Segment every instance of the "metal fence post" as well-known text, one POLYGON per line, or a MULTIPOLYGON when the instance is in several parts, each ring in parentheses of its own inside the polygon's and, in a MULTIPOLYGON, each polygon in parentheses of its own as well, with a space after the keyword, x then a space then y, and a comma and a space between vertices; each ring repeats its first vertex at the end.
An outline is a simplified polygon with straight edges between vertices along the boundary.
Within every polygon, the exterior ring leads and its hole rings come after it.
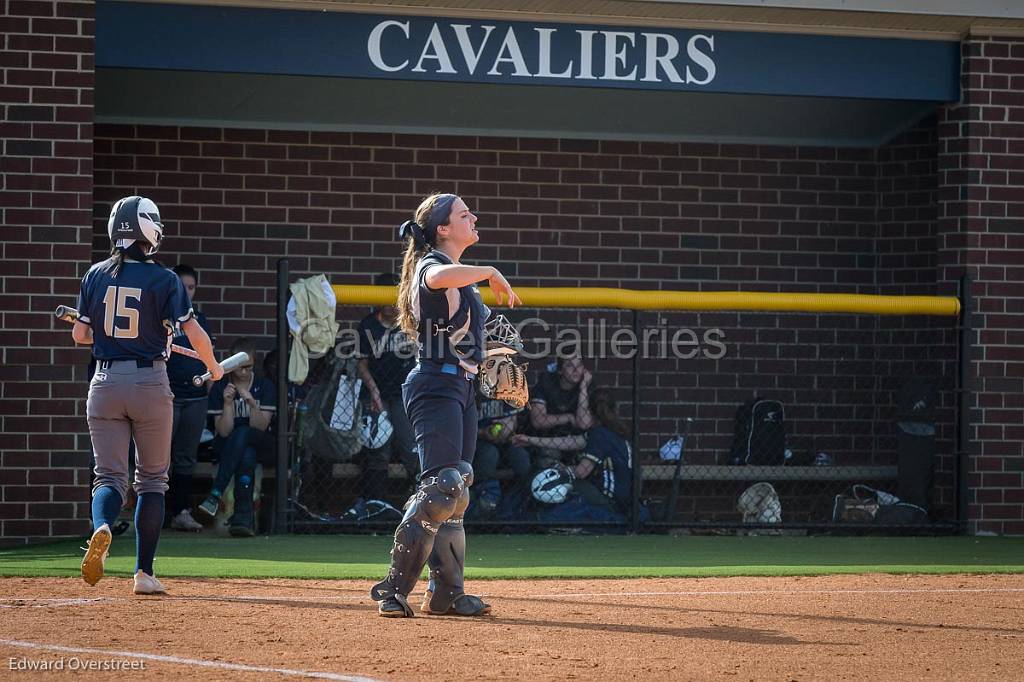
POLYGON ((973 331, 971 325, 972 306, 971 285, 972 281, 969 273, 961 275, 959 288, 960 310, 960 330, 958 350, 957 430, 956 457, 954 472, 956 478, 955 495, 956 520, 960 527, 960 532, 966 531, 968 522, 969 472, 969 457, 972 398, 971 389, 972 385, 971 370, 973 338, 973 331))
POLYGON ((276 534, 288 532, 288 493, 290 480, 289 449, 290 414, 288 404, 288 325, 286 312, 288 299, 289 262, 287 258, 282 258, 277 261, 277 318, 276 345, 278 356, 276 384, 277 388, 277 461, 274 522, 271 531, 276 534))
POLYGON ((638 533, 640 524, 640 496, 642 488, 642 467, 640 463, 639 448, 640 416, 640 359, 644 349, 641 342, 640 313, 639 309, 633 309, 633 334, 638 344, 637 351, 633 358, 633 387, 631 444, 633 464, 631 517, 631 532, 638 533))

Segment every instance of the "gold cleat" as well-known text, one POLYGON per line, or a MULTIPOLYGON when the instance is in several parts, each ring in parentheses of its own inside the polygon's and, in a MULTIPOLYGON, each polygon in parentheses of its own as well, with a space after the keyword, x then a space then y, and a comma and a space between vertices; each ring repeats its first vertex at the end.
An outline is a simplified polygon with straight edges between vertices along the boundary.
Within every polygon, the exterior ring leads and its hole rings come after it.
POLYGON ((84 582, 93 587, 104 575, 104 566, 109 552, 109 548, 112 540, 112 534, 108 524, 104 524, 95 530, 90 539, 81 566, 81 572, 84 582))

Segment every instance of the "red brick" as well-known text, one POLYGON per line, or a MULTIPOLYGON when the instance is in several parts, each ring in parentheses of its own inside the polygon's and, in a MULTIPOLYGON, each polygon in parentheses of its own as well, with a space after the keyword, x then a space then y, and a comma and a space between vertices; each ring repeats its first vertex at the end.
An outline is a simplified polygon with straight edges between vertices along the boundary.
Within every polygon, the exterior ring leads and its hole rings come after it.
POLYGON ((72 536, 79 537, 85 535, 88 531, 90 523, 89 519, 85 518, 79 519, 57 520, 51 521, 52 533, 53 537, 68 537, 72 536))
POLYGON ((22 486, 27 483, 27 479, 28 469, 6 468, 0 469, 0 485, 13 485, 22 486))
POLYGON ((8 503, 0 503, 0 519, 8 520, 17 519, 27 519, 27 509, 28 505, 24 503, 8 503))
POLYGON ((49 486, 41 485, 28 485, 24 486, 4 486, 4 502, 25 502, 50 501, 50 490, 49 486))

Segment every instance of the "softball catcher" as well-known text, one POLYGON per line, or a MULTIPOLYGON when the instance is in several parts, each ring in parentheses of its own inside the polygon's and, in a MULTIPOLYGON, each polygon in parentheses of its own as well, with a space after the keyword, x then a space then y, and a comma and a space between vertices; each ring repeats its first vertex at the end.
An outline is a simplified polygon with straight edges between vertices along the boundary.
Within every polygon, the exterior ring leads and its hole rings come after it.
POLYGON ((431 577, 420 609, 423 614, 486 615, 492 607, 464 590, 465 532, 462 520, 469 501, 468 489, 472 484, 477 425, 474 379, 492 358, 487 390, 526 402, 524 377, 503 365, 515 348, 502 346, 500 353, 487 357, 501 339, 488 348, 485 324, 491 312, 482 302, 475 283, 487 279, 500 304, 507 300, 509 307, 521 302, 506 279, 493 267, 464 265, 459 262, 464 251, 479 240, 476 219, 461 198, 449 193, 428 196, 415 212, 415 220, 402 224, 399 236, 407 242, 398 299, 400 326, 419 342, 418 362, 403 384, 403 400, 414 431, 421 471, 419 487, 406 504, 404 517, 396 529, 388 576, 371 589, 371 596, 378 604, 381 617, 411 617, 415 613, 407 600, 426 562, 431 577), (501 377, 523 378, 516 388, 501 377))

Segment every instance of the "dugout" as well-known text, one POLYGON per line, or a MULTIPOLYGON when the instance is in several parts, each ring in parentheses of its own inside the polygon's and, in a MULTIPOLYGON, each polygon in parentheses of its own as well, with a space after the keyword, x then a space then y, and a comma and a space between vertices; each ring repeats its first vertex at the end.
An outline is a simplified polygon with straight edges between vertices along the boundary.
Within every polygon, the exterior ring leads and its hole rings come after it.
MULTIPOLYGON (((288 256, 294 276, 324 272, 337 284, 362 284, 396 265, 393 231, 414 196, 448 185, 470 198, 494 228, 477 257, 498 263, 518 285, 956 296, 963 274, 974 278, 976 349, 967 370, 974 408, 963 461, 969 486, 962 510, 952 510, 956 386, 942 392, 940 440, 949 445, 935 482, 946 509, 976 531, 1024 532, 1024 471, 1019 396, 1024 388, 1019 283, 1022 273, 1020 157, 1024 111, 1024 13, 1000 3, 905 2, 651 2, 405 3, 400 10, 387 3, 95 3, 55 0, 11 8, 6 115, 4 221, 11 274, 4 277, 14 331, 4 357, 33 412, 11 403, 3 416, 13 485, 26 489, 1 534, 12 539, 76 533, 87 514, 83 500, 63 488, 87 475, 82 408, 81 357, 37 310, 68 301, 89 259, 103 252, 106 205, 128 191, 156 198, 172 226, 164 256, 194 264, 204 275, 199 300, 225 345, 242 333, 273 343, 275 259, 288 256)), ((811 344, 820 349, 871 346, 907 359, 935 339, 936 362, 955 364, 959 340, 952 326, 887 319, 850 330, 837 320, 811 344)), ((689 386, 663 386, 670 402, 693 390, 717 391, 715 422, 727 421, 757 368, 738 365, 732 375, 689 386)), ((721 314, 753 335, 742 343, 779 343, 780 322, 721 314)), ((829 391, 858 392, 857 378, 833 365, 812 376, 829 391)), ((885 372, 877 352, 867 373, 878 383, 885 372)), ((609 366, 608 378, 628 387, 626 375, 609 366)))

